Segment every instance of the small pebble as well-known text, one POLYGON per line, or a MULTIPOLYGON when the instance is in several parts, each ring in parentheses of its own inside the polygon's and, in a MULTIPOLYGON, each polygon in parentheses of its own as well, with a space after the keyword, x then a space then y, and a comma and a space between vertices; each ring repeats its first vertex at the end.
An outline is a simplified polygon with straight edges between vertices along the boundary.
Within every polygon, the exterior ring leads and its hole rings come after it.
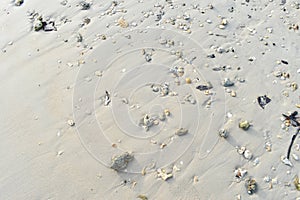
POLYGON ((232 97, 236 97, 236 92, 235 91, 231 91, 231 95, 232 97))
POLYGON ((191 84, 192 82, 193 81, 189 78, 186 78, 185 80, 187 84, 191 84))

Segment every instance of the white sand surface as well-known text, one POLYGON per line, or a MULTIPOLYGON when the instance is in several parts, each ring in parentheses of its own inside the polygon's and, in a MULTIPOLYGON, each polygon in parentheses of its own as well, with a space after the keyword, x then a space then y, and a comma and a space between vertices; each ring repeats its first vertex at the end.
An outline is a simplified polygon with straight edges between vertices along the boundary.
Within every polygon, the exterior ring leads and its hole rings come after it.
POLYGON ((300 142, 297 138, 292 148, 291 167, 281 163, 281 156, 286 156, 289 144, 296 127, 285 127, 281 118, 283 113, 288 114, 299 109, 299 89, 295 88, 300 80, 300 33, 297 27, 300 23, 299 3, 295 1, 282 2, 277 0, 221 1, 134 0, 130 1, 87 1, 91 6, 83 11, 81 1, 61 0, 46 1, 26 0, 18 7, 12 0, 1 0, 0 5, 0 84, 1 98, 0 131, 1 135, 0 146, 0 199, 143 199, 227 199, 300 199, 300 192, 295 189, 294 177, 299 174, 300 164, 298 160, 300 142), (118 171, 111 169, 113 157, 128 152, 134 157, 126 167, 118 171), (249 196, 245 184, 249 178, 255 179, 257 186, 255 193, 249 196), (42 21, 55 30, 47 31, 33 29, 41 15, 42 21), (266 95, 272 100, 262 110, 256 97, 266 95), (248 159, 236 151, 241 147, 245 147, 254 155, 248 159), (146 114, 154 121, 147 131, 143 126, 143 119, 146 114), (239 121, 247 120, 252 126, 246 131, 239 128, 239 121), (246 170, 247 174, 240 178, 235 177, 235 171, 238 167, 246 170), (208 82, 213 86, 206 91, 201 91, 195 88, 208 82), (225 88, 221 82, 228 77, 235 85, 225 88), (226 138, 219 137, 219 129, 225 129, 230 135, 226 138), (174 133, 180 128, 188 130, 187 134, 179 136, 174 133), (160 177, 161 171, 173 175, 165 181, 160 177), (105 105, 105 90, 109 93, 110 101, 105 105), (165 110, 171 113, 167 116, 162 116, 165 110))

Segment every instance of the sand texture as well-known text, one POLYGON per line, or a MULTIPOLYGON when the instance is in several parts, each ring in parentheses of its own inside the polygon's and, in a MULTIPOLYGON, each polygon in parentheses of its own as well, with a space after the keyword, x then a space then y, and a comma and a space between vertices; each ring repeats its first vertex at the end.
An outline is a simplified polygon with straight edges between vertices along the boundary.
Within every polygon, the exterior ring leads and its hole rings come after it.
POLYGON ((49 200, 72 199, 156 199, 192 200, 197 199, 300 199, 299 168, 300 140, 297 136, 291 148, 290 158, 286 159, 288 148, 293 135, 297 129, 297 117, 284 118, 281 114, 290 115, 300 108, 299 90, 300 72, 300 4, 296 1, 264 0, 221 1, 171 0, 84 1, 62 0, 41 1, 35 0, 1 0, 0 5, 0 84, 1 98, 0 131, 1 135, 0 146, 0 199, 45 199, 49 200))

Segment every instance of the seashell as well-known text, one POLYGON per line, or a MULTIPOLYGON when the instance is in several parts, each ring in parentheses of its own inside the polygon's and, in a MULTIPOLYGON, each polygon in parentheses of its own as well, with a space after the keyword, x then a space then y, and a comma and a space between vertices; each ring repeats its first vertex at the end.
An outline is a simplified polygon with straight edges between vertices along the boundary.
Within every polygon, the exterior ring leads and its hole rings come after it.
POLYGON ((153 125, 153 121, 151 117, 150 116, 146 114, 143 119, 143 125, 149 127, 153 125))
POLYGON ((253 156, 253 155, 249 150, 245 150, 244 154, 244 158, 247 158, 245 159, 250 160, 253 156))
POLYGON ((282 72, 280 71, 274 71, 273 74, 275 77, 281 77, 282 76, 282 72))
POLYGON ((163 45, 167 44, 167 40, 162 38, 160 40, 159 38, 159 42, 162 46, 163 45))
POLYGON ((74 126, 75 124, 75 122, 71 119, 70 118, 67 122, 69 126, 74 126))
POLYGON ((294 178, 294 184, 297 190, 300 191, 300 184, 299 177, 296 175, 294 178))
POLYGON ((155 86, 152 86, 152 91, 154 92, 158 92, 159 91, 159 87, 155 86))
POLYGON ((219 29, 225 29, 225 25, 220 24, 219 27, 219 29))
POLYGON ((159 121, 158 120, 154 120, 153 123, 154 125, 158 125, 159 123, 159 121))
POLYGON ((219 136, 223 138, 227 138, 229 134, 227 130, 225 129, 220 129, 219 132, 219 136))
POLYGON ((286 156, 281 156, 281 159, 282 163, 283 163, 288 166, 292 167, 293 165, 290 160, 285 157, 286 156))
POLYGON ((165 169, 158 169, 157 172, 157 176, 161 178, 161 179, 165 181, 170 178, 174 176, 173 175, 172 173, 167 173, 165 169))
POLYGON ((198 176, 194 176, 193 181, 195 183, 197 183, 199 181, 199 177, 198 176))
POLYGON ((196 100, 192 98, 190 98, 189 102, 192 104, 196 104, 196 100))
POLYGON ((223 86, 225 87, 229 87, 234 86, 234 82, 232 82, 229 78, 225 78, 223 82, 222 83, 223 86))
POLYGON ((292 154, 293 159, 296 161, 300 160, 299 159, 298 155, 294 154, 292 154))
POLYGON ((271 152, 272 148, 272 144, 270 142, 266 142, 265 145, 265 147, 266 151, 271 152))
POLYGON ((237 151, 240 155, 244 154, 244 153, 246 149, 247 148, 243 146, 238 148, 237 147, 237 151))
POLYGON ((294 91, 298 89, 298 87, 297 83, 293 82, 291 85, 292 91, 294 91))
POLYGON ((231 94, 229 94, 233 97, 236 97, 236 92, 235 91, 231 91, 231 94))
POLYGON ((123 28, 127 28, 128 26, 128 21, 127 23, 123 17, 121 17, 120 19, 119 17, 118 24, 119 26, 123 28))
POLYGON ((122 100, 121 100, 124 104, 128 104, 129 103, 127 98, 122 98, 122 100))
POLYGON ((164 121, 166 118, 166 116, 164 112, 163 114, 161 114, 159 115, 159 119, 160 121, 164 121))
POLYGON ((255 158, 253 162, 253 166, 255 166, 259 164, 260 163, 260 159, 259 158, 255 158))
POLYGON ((264 182, 269 183, 271 181, 271 177, 267 176, 263 178, 264 182))
POLYGON ((179 76, 183 76, 184 74, 184 68, 183 67, 179 67, 177 70, 178 77, 179 76))
POLYGON ((141 194, 136 197, 142 200, 148 200, 147 196, 141 194))
POLYGON ((169 93, 169 88, 165 87, 161 88, 161 95, 164 96, 168 95, 169 93))
POLYGON ((239 168, 234 171, 235 177, 241 179, 247 174, 247 170, 241 169, 243 168, 239 168))
POLYGON ((21 6, 24 2, 24 0, 16 0, 15 2, 15 6, 21 6))
POLYGON ((246 184, 245 184, 247 191, 248 194, 251 195, 256 192, 257 188, 257 184, 255 180, 256 179, 250 178, 247 180, 246 179, 246 184))
POLYGON ((170 112, 167 108, 166 110, 165 108, 164 113, 166 116, 170 116, 170 112))
POLYGON ((228 23, 227 19, 223 18, 221 22, 221 25, 227 25, 228 23))
POLYGON ((145 58, 146 62, 150 62, 152 59, 150 54, 145 54, 145 58))
POLYGON ((240 128, 246 131, 247 130, 249 129, 250 125, 250 123, 246 120, 242 121, 239 123, 239 128, 240 128))
POLYGON ((187 134, 188 132, 188 130, 184 128, 180 128, 176 130, 175 135, 182 136, 187 134))
POLYGON ((103 74, 103 72, 99 70, 98 70, 94 72, 95 75, 99 77, 101 77, 103 74))
POLYGON ((225 52, 225 49, 221 47, 218 47, 216 50, 216 52, 221 54, 225 52))
POLYGON ((90 3, 83 1, 80 2, 81 10, 86 10, 90 9, 90 3))
POLYGON ((41 21, 43 20, 37 20, 33 23, 33 27, 35 31, 37 31, 41 30, 44 26, 43 22, 41 21))
POLYGON ((114 156, 112 159, 111 168, 117 171, 119 171, 126 168, 129 162, 133 160, 134 156, 131 154, 127 152, 124 153, 120 155, 114 156))
POLYGON ((160 146, 161 150, 162 149, 168 145, 166 143, 162 143, 160 146))

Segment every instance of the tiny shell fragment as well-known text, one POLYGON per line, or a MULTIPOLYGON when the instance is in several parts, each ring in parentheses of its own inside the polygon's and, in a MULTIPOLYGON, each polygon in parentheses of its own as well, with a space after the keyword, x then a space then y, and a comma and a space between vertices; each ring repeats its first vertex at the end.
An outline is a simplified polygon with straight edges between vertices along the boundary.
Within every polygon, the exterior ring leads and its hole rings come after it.
POLYGON ((194 176, 193 181, 195 183, 197 183, 199 181, 199 177, 198 176, 194 176))
POLYGON ((239 128, 240 128, 246 131, 247 130, 249 129, 250 125, 250 123, 246 120, 242 121, 239 123, 239 128))
POLYGON ((245 177, 246 173, 247 175, 247 170, 241 169, 243 168, 239 168, 234 171, 235 177, 240 179, 244 177, 245 177))
POLYGON ((296 175, 294 178, 294 184, 297 190, 300 191, 300 184, 299 177, 296 175))
POLYGON ((300 160, 299 159, 298 155, 294 154, 292 154, 293 159, 296 161, 300 160))
POLYGON ((237 151, 240 155, 244 154, 244 153, 246 149, 246 147, 242 146, 243 147, 239 147, 237 150, 237 151))
POLYGON ((245 150, 244 154, 244 158, 248 159, 249 161, 253 156, 253 155, 248 149, 246 150, 245 150))
POLYGON ((75 124, 75 122, 71 119, 70 119, 66 122, 70 125, 68 126, 74 126, 75 124))
POLYGON ((143 195, 139 195, 136 197, 142 200, 148 200, 147 196, 143 195))
POLYGON ((223 86, 225 87, 229 87, 234 86, 234 82, 232 82, 229 78, 225 78, 223 82, 222 83, 223 86))
POLYGON ((284 156, 282 156, 281 159, 282 163, 283 163, 288 166, 292 167, 293 165, 289 159, 288 159, 284 156))
POLYGON ((182 136, 187 134, 188 132, 188 130, 184 128, 180 128, 176 130, 175 135, 182 136))
POLYGON ((251 195, 256 192, 257 188, 257 184, 255 180, 252 178, 248 178, 250 179, 246 180, 246 188, 249 195, 251 195))
POLYGON ((124 18, 120 17, 122 18, 119 18, 118 23, 119 26, 123 28, 127 28, 128 26, 128 22, 126 22, 124 18))
POLYGON ((161 179, 165 181, 170 178, 174 176, 173 175, 172 173, 167 173, 165 169, 158 169, 157 172, 157 176, 161 178, 161 179))
POLYGON ((223 138, 227 138, 229 134, 227 130, 225 129, 220 129, 219 132, 219 136, 223 138))

